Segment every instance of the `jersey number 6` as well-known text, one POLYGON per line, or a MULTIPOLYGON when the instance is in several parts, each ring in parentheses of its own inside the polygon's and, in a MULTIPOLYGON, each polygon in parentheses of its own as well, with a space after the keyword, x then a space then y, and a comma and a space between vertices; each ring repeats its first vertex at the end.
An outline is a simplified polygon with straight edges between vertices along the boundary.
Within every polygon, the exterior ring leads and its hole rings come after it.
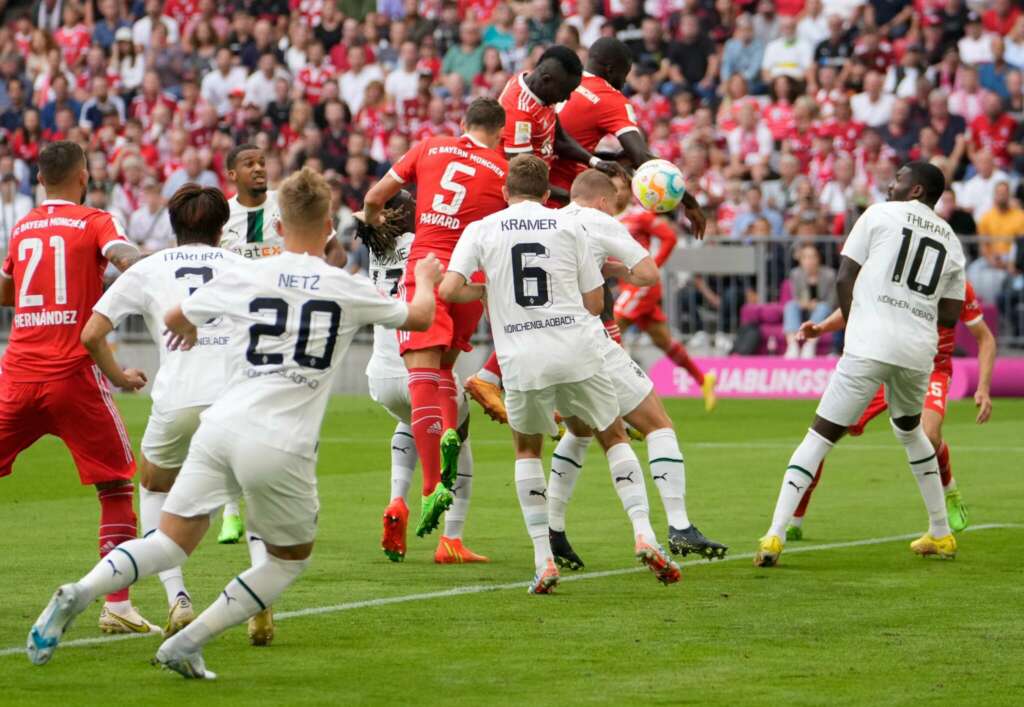
POLYGON ((519 243, 511 249, 515 300, 521 307, 528 308, 545 307, 551 303, 548 272, 541 268, 536 266, 526 266, 524 262, 525 256, 531 255, 535 257, 548 257, 548 250, 541 243, 519 243))
MULTIPOLYGON (((337 338, 341 315, 341 307, 336 302, 325 300, 307 300, 300 309, 299 331, 293 355, 294 361, 301 366, 322 370, 327 369, 332 358, 337 338), (307 352, 312 328, 319 322, 314 322, 314 316, 318 314, 327 315, 328 321, 323 353, 317 357, 307 352)), ((251 325, 249 331, 249 342, 246 354, 247 361, 253 365, 280 365, 284 363, 284 353, 262 353, 258 350, 261 337, 281 337, 286 331, 290 308, 287 302, 279 298, 263 298, 252 299, 249 308, 250 313, 269 312, 274 313, 274 320, 270 323, 262 322, 251 325)))

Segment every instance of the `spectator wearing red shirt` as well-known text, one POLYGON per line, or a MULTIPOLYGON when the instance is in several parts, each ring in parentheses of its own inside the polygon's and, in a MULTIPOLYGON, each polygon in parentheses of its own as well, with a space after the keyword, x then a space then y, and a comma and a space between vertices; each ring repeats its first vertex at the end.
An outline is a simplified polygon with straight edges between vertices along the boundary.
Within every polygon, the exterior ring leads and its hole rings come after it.
POLYGON ((1011 31, 1021 16, 1021 9, 1010 0, 994 0, 992 7, 982 13, 982 26, 986 31, 1005 36, 1011 31))
POLYGON ((659 118, 670 118, 672 113, 671 106, 668 100, 660 94, 656 93, 652 75, 646 71, 637 76, 635 80, 636 94, 629 98, 636 115, 636 121, 645 133, 649 134, 653 131, 654 122, 659 118))
POLYGON ((22 118, 22 125, 14 131, 11 141, 11 149, 16 157, 29 164, 34 164, 37 160, 44 141, 39 112, 36 108, 27 108, 24 112, 22 118))
POLYGON ((308 63, 298 73, 296 79, 303 92, 304 99, 310 104, 315 106, 320 102, 325 84, 336 79, 336 73, 333 66, 325 60, 325 53, 323 44, 318 41, 313 41, 307 47, 308 63))
POLYGON ((772 82, 771 89, 773 100, 762 110, 762 119, 767 126, 774 140, 782 140, 790 131, 795 121, 792 101, 795 93, 795 83, 789 76, 777 76, 772 82))
POLYGON ((427 112, 428 116, 426 121, 420 122, 413 133, 413 143, 419 142, 429 137, 446 136, 455 136, 459 134, 459 126, 447 119, 446 108, 443 99, 435 97, 429 101, 427 112))
POLYGON ((90 31, 82 22, 82 15, 76 3, 66 3, 63 10, 63 26, 54 33, 54 40, 61 49, 64 61, 68 67, 73 68, 78 64, 92 40, 90 31))
POLYGON ((176 21, 180 27, 184 27, 187 22, 199 12, 199 4, 198 0, 165 0, 163 10, 164 15, 170 17, 176 21))
POLYGON ((144 128, 148 128, 152 121, 152 115, 158 106, 165 106, 173 112, 177 104, 175 97, 162 91, 159 75, 154 71, 147 71, 143 78, 141 90, 131 101, 128 113, 130 117, 138 119, 142 124, 144 128))
POLYGON ((1009 168, 1011 161, 1011 147, 1017 126, 1016 121, 1005 112, 1002 99, 995 93, 987 91, 983 98, 984 112, 969 123, 969 156, 973 158, 976 152, 987 149, 991 152, 998 166, 1004 169, 1009 168))
POLYGON ((836 150, 843 152, 853 152, 865 128, 864 124, 854 119, 849 99, 844 96, 834 104, 834 116, 820 123, 820 127, 834 138, 836 150))
POLYGON ((860 59, 868 67, 885 74, 893 60, 893 46, 875 30, 865 29, 856 43, 854 49, 854 56, 860 59))

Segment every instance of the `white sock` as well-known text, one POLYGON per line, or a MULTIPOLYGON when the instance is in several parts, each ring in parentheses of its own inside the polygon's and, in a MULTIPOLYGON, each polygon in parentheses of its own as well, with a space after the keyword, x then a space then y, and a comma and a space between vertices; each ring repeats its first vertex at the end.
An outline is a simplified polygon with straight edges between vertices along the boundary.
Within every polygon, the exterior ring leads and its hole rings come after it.
POLYGON ((230 501, 224 505, 223 516, 240 516, 240 505, 238 501, 230 501))
POLYGON ((170 639, 164 644, 173 650, 180 649, 189 652, 197 651, 210 640, 231 627, 239 624, 273 604, 276 600, 298 577, 311 560, 291 561, 269 556, 265 563, 250 568, 228 583, 215 602, 200 614, 193 623, 170 639))
POLYGON ((798 528, 802 526, 803 516, 793 516, 787 525, 798 528))
POLYGON ((783 479, 771 525, 767 535, 777 535, 784 543, 786 526, 792 521, 793 514, 814 478, 817 468, 834 445, 819 434, 810 429, 791 457, 783 479))
POLYGON ((246 531, 246 539, 252 567, 257 567, 267 561, 268 555, 265 544, 261 537, 252 532, 246 531))
POLYGON ((462 444, 458 461, 457 477, 452 490, 454 501, 445 515, 445 523, 444 536, 451 538, 461 538, 468 513, 472 489, 473 471, 473 460, 469 439, 465 439, 462 444))
POLYGON ((565 531, 566 508, 571 498, 585 458, 588 447, 593 437, 577 437, 567 430, 555 448, 551 462, 551 473, 548 486, 548 523, 551 530, 565 531))
POLYGON ((950 534, 944 494, 941 482, 936 452, 920 424, 912 430, 904 431, 892 424, 895 435, 904 446, 911 469, 916 479, 929 516, 929 533, 936 538, 950 534))
POLYGON ((686 486, 684 458, 680 449, 675 431, 671 428, 663 428, 649 433, 646 437, 650 473, 660 495, 670 526, 682 531, 691 525, 686 509, 685 500, 685 490, 686 486))
POLYGON ((180 566, 187 558, 187 554, 169 537, 157 529, 149 537, 130 540, 118 546, 107 555, 88 573, 77 582, 75 586, 80 596, 80 606, 83 607, 98 597, 126 588, 140 579, 164 570, 180 566))
POLYGON ((482 368, 474 375, 478 379, 496 386, 501 386, 502 381, 497 375, 486 369, 482 368))
MULTIPOLYGON (((147 537, 158 529, 163 506, 168 496, 168 492, 153 492, 140 485, 140 520, 143 538, 147 537)), ((179 593, 188 594, 184 584, 181 566, 159 572, 158 576, 164 587, 169 606, 173 604, 179 593)))
POLYGON ((639 460, 628 443, 620 443, 608 449, 606 454, 614 487, 619 496, 623 506, 632 523, 635 537, 651 544, 657 544, 656 536, 650 522, 648 500, 644 483, 643 473, 639 460))
POLYGON ((534 546, 535 566, 543 567, 549 559, 553 559, 550 547, 548 528, 547 493, 543 465, 540 459, 517 459, 515 463, 515 479, 518 497, 527 530, 534 546))
POLYGON ((396 426, 391 441, 391 501, 400 498, 405 499, 407 495, 418 459, 417 453, 410 425, 399 422, 396 426))

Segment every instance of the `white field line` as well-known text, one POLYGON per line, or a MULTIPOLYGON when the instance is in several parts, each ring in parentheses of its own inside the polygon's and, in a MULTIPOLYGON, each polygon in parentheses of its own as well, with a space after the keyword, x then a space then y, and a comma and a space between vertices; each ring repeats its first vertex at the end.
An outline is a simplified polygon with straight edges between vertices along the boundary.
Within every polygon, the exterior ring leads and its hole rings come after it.
MULTIPOLYGON (((528 581, 486 585, 466 585, 444 590, 358 601, 275 613, 275 620, 279 620, 325 614, 329 614, 390 605, 422 601, 466 595, 527 588, 528 581)), ((791 547, 785 550, 787 555, 875 545, 918 538, 920 533, 905 534, 825 544, 791 547)), ((627 568, 579 574, 563 575, 561 579, 562 583, 596 579, 631 574, 646 571, 641 565, 627 568)), ((70 640, 62 643, 61 648, 73 648, 146 637, 154 637, 149 634, 126 634, 70 640)), ((730 553, 726 558, 719 560, 698 559, 681 562, 681 566, 686 567, 752 559, 754 552, 730 553)), ((963 532, 975 532, 997 529, 1024 529, 1024 524, 1010 523, 989 523, 969 527, 963 532)), ((15 646, 0 649, 0 656, 24 655, 25 646, 15 646)))

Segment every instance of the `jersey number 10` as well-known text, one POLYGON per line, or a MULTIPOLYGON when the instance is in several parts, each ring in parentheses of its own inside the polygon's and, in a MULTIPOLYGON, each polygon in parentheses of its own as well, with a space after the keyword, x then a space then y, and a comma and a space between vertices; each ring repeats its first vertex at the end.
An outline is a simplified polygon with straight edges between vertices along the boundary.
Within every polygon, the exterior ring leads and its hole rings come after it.
MULTIPOLYGON (((937 240, 927 237, 921 237, 911 262, 906 284, 909 289, 925 296, 930 296, 934 294, 938 286, 947 252, 945 246, 937 240), (919 279, 921 269, 925 261, 928 251, 934 251, 934 258, 931 262, 931 273, 926 282, 922 283, 919 279)), ((912 242, 914 238, 913 231, 909 228, 902 228, 902 238, 891 282, 902 283, 912 242)))

